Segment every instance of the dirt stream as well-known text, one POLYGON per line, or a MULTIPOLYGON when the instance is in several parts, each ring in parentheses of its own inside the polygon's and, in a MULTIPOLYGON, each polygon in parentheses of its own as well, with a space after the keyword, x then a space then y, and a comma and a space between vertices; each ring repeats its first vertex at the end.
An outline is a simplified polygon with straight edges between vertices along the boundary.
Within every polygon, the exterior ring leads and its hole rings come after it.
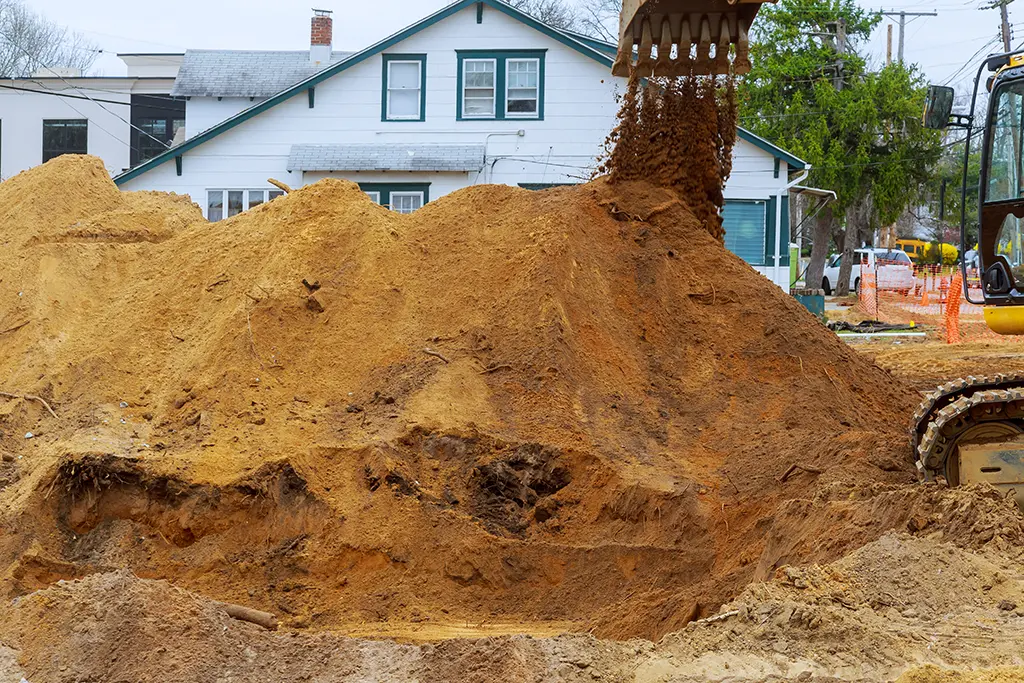
POLYGON ((1019 646, 1015 609, 998 608, 1020 592, 1012 554, 1024 539, 1017 511, 991 491, 917 486, 905 443, 916 392, 836 339, 795 302, 724 249, 673 191, 626 180, 539 192, 490 185, 461 190, 404 217, 373 204, 353 183, 326 180, 215 225, 182 197, 118 192, 96 158, 63 156, 0 185, 0 391, 21 397, 0 400, 0 612, 0 666, 32 681, 128 680, 687 680, 686 676, 781 676, 896 677, 916 662, 958 667, 1021 664, 1018 647, 974 647, 978 640, 932 637, 955 620, 1019 646), (928 591, 900 598, 908 565, 917 582, 945 556, 958 558, 969 583, 999 572, 1004 581, 965 604, 934 609, 928 591), (272 612, 282 621, 276 634, 226 617, 218 600, 272 612), (854 568, 849 559, 878 547, 905 560, 882 568, 877 554, 854 568), (893 573, 890 603, 879 602, 872 573, 893 573), (686 626, 723 611, 739 614, 715 622, 686 626), (888 610, 918 614, 895 623, 888 610))

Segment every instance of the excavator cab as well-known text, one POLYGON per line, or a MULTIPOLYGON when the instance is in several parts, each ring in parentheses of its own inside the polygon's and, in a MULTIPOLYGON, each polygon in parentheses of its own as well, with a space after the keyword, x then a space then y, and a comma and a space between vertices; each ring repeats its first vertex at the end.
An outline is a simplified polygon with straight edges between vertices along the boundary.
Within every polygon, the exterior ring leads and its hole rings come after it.
POLYGON ((618 52, 613 68, 613 75, 628 77, 633 69, 639 77, 729 74, 741 75, 750 72, 748 32, 763 0, 624 0, 620 20, 618 52), (734 58, 729 58, 734 45, 734 58))
MULTIPOLYGON (((1024 53, 992 55, 979 67, 969 114, 952 114, 953 89, 942 86, 929 86, 923 123, 930 128, 960 127, 967 129, 962 195, 966 198, 967 184, 966 167, 974 129, 982 129, 982 161, 979 192, 980 204, 979 264, 982 300, 973 300, 970 289, 964 288, 967 301, 984 305, 986 323, 995 332, 1006 335, 1024 335, 1024 53), (993 73, 987 80, 990 97, 984 123, 975 127, 975 107, 982 74, 986 68, 993 73)), ((966 250, 966 215, 961 213, 961 242, 966 250)))

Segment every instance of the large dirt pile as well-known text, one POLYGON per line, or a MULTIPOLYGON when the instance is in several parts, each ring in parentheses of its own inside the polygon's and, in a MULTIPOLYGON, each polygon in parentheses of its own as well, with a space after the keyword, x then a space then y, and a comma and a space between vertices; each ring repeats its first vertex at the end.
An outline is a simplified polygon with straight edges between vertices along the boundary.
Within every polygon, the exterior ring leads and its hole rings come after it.
MULTIPOLYGON (((796 303, 720 245, 672 192, 634 183, 588 185, 539 193, 481 185, 442 198, 406 217, 376 206, 351 182, 324 181, 217 224, 207 224, 177 197, 119 195, 91 159, 63 157, 0 185, 6 245, 0 253, 0 392, 42 398, 9 399, 0 404, 4 590, 12 597, 93 572, 124 568, 212 597, 276 612, 291 626, 413 637, 460 633, 554 632, 585 628, 610 637, 659 636, 713 610, 749 581, 770 575, 781 562, 830 561, 851 548, 842 514, 831 525, 814 524, 784 501, 805 497, 818 482, 913 481, 904 431, 914 394, 841 343, 796 303), (82 199, 48 209, 35 195, 56 186, 79 187, 82 199), (133 200, 151 207, 133 239, 99 239, 124 233, 133 200)), ((848 535, 859 544, 907 521, 916 503, 910 499, 848 535)))

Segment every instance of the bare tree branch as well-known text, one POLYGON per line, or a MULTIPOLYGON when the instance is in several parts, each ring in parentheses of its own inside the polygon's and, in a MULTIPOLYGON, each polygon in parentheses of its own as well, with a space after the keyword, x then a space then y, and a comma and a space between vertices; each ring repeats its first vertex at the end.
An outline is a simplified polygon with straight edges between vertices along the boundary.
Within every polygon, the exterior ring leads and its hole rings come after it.
POLYGON ((536 18, 546 24, 553 27, 566 30, 579 30, 580 19, 579 14, 575 7, 564 0, 509 0, 510 5, 536 18))
POLYGON ((579 31, 611 43, 618 43, 618 17, 622 7, 622 0, 581 0, 582 9, 579 21, 579 31))
POLYGON ((44 18, 28 9, 21 0, 0 0, 0 78, 28 77, 36 70, 46 68, 69 67, 79 69, 84 72, 92 66, 98 54, 96 47, 81 35, 44 18))

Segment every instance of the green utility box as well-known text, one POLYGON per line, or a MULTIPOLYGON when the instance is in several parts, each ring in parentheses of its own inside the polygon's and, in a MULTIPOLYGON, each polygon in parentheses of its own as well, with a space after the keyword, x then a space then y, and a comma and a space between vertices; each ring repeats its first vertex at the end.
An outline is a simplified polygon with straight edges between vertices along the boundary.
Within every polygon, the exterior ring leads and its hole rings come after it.
POLYGON ((791 295, 814 315, 820 319, 824 319, 825 315, 825 300, 824 291, 819 289, 795 289, 791 291, 791 295))

